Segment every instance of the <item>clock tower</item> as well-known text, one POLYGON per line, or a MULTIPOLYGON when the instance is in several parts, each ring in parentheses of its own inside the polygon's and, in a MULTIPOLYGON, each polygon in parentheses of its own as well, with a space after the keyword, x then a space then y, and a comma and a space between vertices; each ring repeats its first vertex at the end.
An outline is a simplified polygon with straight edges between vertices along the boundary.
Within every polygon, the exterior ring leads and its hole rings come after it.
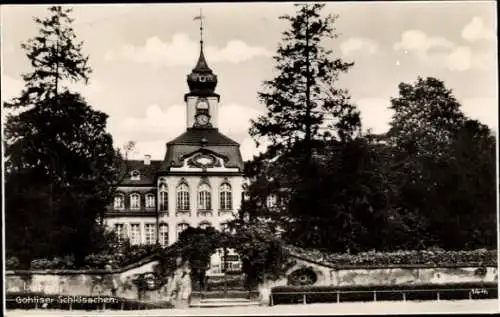
POLYGON ((220 96, 215 91, 217 83, 217 77, 208 66, 203 49, 203 40, 201 37, 200 44, 200 54, 196 66, 187 77, 189 92, 185 95, 184 99, 186 103, 187 111, 187 127, 204 129, 211 128, 218 128, 218 111, 220 96))

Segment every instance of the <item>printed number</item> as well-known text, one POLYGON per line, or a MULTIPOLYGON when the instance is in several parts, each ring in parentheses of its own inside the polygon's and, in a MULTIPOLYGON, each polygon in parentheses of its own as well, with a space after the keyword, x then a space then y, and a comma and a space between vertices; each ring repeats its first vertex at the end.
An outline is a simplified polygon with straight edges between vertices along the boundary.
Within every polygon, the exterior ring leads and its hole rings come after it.
POLYGON ((488 294, 488 290, 481 288, 483 289, 472 289, 471 292, 472 294, 477 295, 484 295, 488 294))

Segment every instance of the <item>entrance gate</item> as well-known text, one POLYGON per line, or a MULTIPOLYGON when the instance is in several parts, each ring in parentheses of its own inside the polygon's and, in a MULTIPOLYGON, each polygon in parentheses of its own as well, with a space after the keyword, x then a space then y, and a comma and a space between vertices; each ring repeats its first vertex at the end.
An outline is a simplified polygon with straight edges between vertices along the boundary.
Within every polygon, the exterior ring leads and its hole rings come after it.
POLYGON ((242 271, 242 265, 239 257, 232 249, 219 249, 211 257, 210 265, 207 271, 206 271, 204 280, 202 280, 198 277, 193 277, 193 296, 203 299, 213 298, 214 299, 230 299, 245 298, 250 299, 252 296, 252 292, 245 287, 245 276, 242 271))

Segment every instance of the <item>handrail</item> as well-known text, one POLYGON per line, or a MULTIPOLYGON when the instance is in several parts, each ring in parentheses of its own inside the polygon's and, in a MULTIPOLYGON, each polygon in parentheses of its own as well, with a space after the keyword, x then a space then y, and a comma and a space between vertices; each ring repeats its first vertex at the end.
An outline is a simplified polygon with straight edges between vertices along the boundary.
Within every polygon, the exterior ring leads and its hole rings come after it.
POLYGON ((377 293, 398 293, 402 295, 402 299, 405 303, 408 293, 429 292, 436 292, 436 300, 440 301, 440 294, 446 292, 451 292, 468 291, 468 299, 472 301, 472 295, 478 295, 480 294, 487 295, 489 290, 498 290, 498 286, 492 285, 483 286, 479 285, 476 287, 462 288, 433 288, 397 289, 384 289, 376 290, 378 289, 366 290, 346 290, 340 289, 329 291, 306 291, 308 290, 294 292, 280 291, 271 291, 269 295, 269 305, 274 306, 274 296, 279 295, 302 295, 302 303, 307 304, 307 295, 333 294, 336 295, 336 302, 339 303, 341 294, 362 294, 373 293, 373 301, 377 301, 377 293))
POLYGON ((353 291, 339 289, 335 291, 325 291, 311 292, 307 291, 297 292, 271 292, 271 295, 300 295, 304 294, 308 295, 313 294, 326 294, 347 293, 371 293, 376 292, 380 293, 399 292, 417 292, 440 291, 458 291, 467 290, 472 291, 470 290, 489 289, 497 289, 490 285, 489 287, 480 287, 462 288, 432 289, 404 289, 382 290, 351 290, 353 291))

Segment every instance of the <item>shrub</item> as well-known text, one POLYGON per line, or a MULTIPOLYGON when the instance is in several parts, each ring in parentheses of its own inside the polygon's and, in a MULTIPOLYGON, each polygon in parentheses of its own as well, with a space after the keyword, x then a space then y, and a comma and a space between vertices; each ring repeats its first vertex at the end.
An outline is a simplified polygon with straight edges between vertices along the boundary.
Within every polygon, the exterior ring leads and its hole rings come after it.
POLYGON ((20 262, 18 258, 13 256, 8 258, 7 257, 5 265, 7 270, 12 270, 20 268, 20 262))
POLYGON ((346 265, 413 265, 418 265, 423 264, 441 266, 439 265, 468 264, 472 264, 480 266, 497 266, 497 250, 492 250, 481 249, 470 251, 447 251, 438 249, 405 251, 404 250, 393 252, 378 252, 373 250, 356 254, 349 254, 327 253, 316 250, 308 250, 292 246, 286 246, 291 254, 322 263, 339 266, 346 265))

